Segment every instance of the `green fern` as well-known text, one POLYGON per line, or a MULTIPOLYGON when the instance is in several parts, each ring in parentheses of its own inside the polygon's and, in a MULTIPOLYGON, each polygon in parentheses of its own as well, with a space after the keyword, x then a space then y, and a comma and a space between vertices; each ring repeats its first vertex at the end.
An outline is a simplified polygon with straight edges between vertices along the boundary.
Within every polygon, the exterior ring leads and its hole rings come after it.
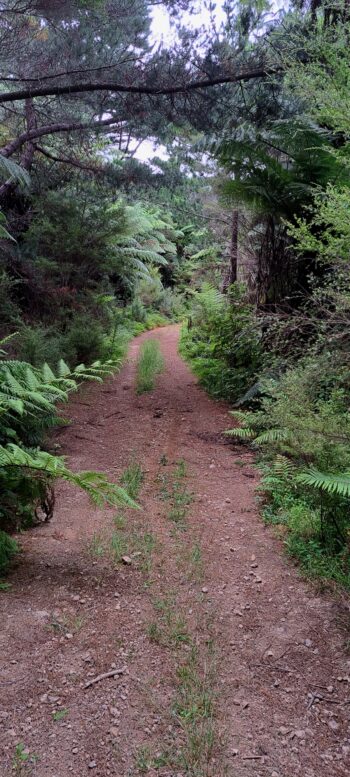
POLYGON ((90 380, 101 381, 120 365, 120 360, 110 360, 105 363, 98 361, 88 366, 80 364, 72 371, 62 359, 59 364, 57 374, 46 364, 39 369, 18 360, 0 359, 0 491, 2 495, 0 501, 0 521, 5 521, 5 527, 18 527, 22 520, 32 520, 38 504, 44 504, 55 480, 62 479, 85 491, 92 502, 101 507, 105 503, 112 505, 136 506, 124 489, 108 481, 104 474, 90 471, 74 473, 66 465, 63 458, 52 455, 37 448, 45 432, 60 421, 56 408, 57 403, 67 401, 70 393, 76 390, 83 381, 90 380))
POLYGON ((277 454, 274 460, 273 465, 273 470, 276 475, 280 477, 290 477, 295 475, 296 469, 296 464, 292 460, 281 454, 277 454))
POLYGON ((245 424, 246 422, 246 413, 242 411, 236 410, 232 411, 230 411, 230 416, 231 414, 233 418, 238 421, 245 424))
POLYGON ((124 489, 110 482, 104 474, 92 471, 86 471, 75 473, 66 467, 63 457, 57 457, 43 451, 29 451, 15 444, 9 444, 5 446, 0 446, 0 475, 2 468, 8 469, 19 468, 38 473, 39 477, 47 479, 63 479, 85 491, 93 503, 100 507, 105 503, 114 506, 121 505, 136 508, 137 506, 124 489))
POLYGON ((228 430, 225 431, 225 435, 232 437, 236 437, 240 439, 254 439, 255 434, 254 430, 248 427, 239 427, 228 430))
POLYGON ((314 469, 310 469, 301 473, 296 476, 296 481, 300 483, 331 494, 334 494, 345 497, 350 497, 350 472, 346 472, 338 474, 328 473, 324 473, 314 469))
POLYGON ((283 428, 279 429, 275 428, 276 429, 270 429, 256 436, 255 437, 254 442, 258 445, 269 444, 277 442, 285 442, 291 439, 293 435, 291 431, 283 428))
POLYGON ((2 178, 11 179, 23 186, 29 186, 30 181, 30 177, 27 171, 19 165, 10 159, 7 158, 0 154, 0 175, 2 178))

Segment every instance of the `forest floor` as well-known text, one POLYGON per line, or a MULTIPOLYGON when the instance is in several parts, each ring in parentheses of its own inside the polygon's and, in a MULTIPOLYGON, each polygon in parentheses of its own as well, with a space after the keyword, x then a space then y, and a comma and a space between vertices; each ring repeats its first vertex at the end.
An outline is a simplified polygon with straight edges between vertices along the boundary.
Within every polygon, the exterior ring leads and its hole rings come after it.
POLYGON ((0 594, 0 726, 1 775, 129 777, 147 773, 151 777, 342 777, 350 772, 350 657, 346 647, 349 612, 344 602, 319 591, 301 579, 297 569, 283 553, 282 542, 259 518, 255 490, 259 482, 249 451, 232 445, 221 433, 232 425, 226 404, 209 400, 177 353, 178 327, 169 326, 135 339, 122 372, 103 385, 86 386, 69 404, 70 425, 57 431, 54 438, 74 469, 99 469, 116 480, 132 462, 141 465, 145 476, 139 499, 142 510, 94 510, 83 495, 64 484, 59 487, 53 522, 21 535, 23 555, 9 578, 11 589, 0 594), (158 338, 167 363, 154 391, 138 396, 135 391, 135 360, 141 342, 148 337, 158 338), (95 677, 113 671, 119 672, 88 685, 95 677))

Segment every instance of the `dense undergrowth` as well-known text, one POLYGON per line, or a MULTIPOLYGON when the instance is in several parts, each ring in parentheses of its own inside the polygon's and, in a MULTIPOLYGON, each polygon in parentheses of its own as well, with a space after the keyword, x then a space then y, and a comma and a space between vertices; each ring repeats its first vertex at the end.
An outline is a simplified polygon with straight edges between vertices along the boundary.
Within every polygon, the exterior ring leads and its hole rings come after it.
POLYGON ((190 361, 192 367, 204 388, 214 397, 235 401, 240 397, 254 380, 262 361, 261 346, 261 335, 254 319, 254 312, 252 306, 245 302, 243 291, 233 287, 228 295, 224 295, 208 283, 204 283, 201 290, 194 294, 190 319, 183 326, 181 335, 180 350, 183 356, 190 361))
MULTIPOLYGON (((226 203, 239 210, 241 227, 234 249, 238 281, 247 255, 255 260, 256 284, 246 281, 241 288, 236 282, 222 295, 214 286, 205 286, 194 298, 192 313, 182 332, 181 352, 188 358, 203 386, 214 396, 227 398, 234 406, 234 428, 227 433, 238 443, 252 444, 261 476, 259 495, 264 520, 278 527, 287 549, 306 574, 350 588, 350 419, 349 412, 350 366, 349 360, 350 326, 349 221, 350 197, 349 156, 349 123, 347 107, 347 88, 350 66, 347 38, 349 18, 326 20, 320 11, 308 41, 295 29, 293 45, 303 45, 307 54, 303 65, 285 52, 286 75, 282 91, 285 99, 296 100, 292 111, 259 126, 252 121, 241 127, 237 124, 213 147, 223 169, 219 188, 226 203)), ((278 33, 280 45, 284 34, 278 33)))
MULTIPOLYGON (((257 314, 251 306, 240 300, 241 291, 233 288, 229 295, 223 295, 207 284, 196 296, 190 319, 183 325, 180 349, 189 362, 204 388, 213 396, 226 399, 239 409, 232 411, 236 426, 227 433, 239 443, 252 444, 261 474, 259 498, 265 520, 279 527, 289 554, 298 559, 307 575, 333 580, 346 587, 350 586, 349 510, 350 506, 350 465, 349 366, 343 331, 341 345, 330 354, 329 345, 337 336, 338 323, 328 322, 326 338, 320 332, 314 342, 308 344, 308 355, 302 357, 299 345, 286 354, 285 347, 286 323, 277 316, 257 314)), ((330 313, 336 303, 339 316, 344 316, 347 300, 343 290, 338 299, 334 294, 328 302, 330 313)), ((311 331, 317 324, 310 309, 300 313, 300 326, 309 317, 308 326, 311 331)), ((319 288, 314 293, 318 299, 320 292, 319 288)))

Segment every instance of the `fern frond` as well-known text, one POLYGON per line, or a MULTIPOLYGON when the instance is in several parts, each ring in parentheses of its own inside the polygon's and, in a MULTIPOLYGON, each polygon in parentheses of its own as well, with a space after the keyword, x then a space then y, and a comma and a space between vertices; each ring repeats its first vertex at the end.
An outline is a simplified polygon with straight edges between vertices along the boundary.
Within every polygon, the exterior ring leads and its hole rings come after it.
POLYGON ((44 363, 42 367, 42 376, 45 383, 50 383, 56 380, 56 376, 55 375, 48 364, 44 363))
POLYGON ((108 481, 107 477, 102 473, 87 471, 75 473, 67 468, 62 457, 55 456, 43 451, 29 451, 11 442, 6 446, 0 446, 0 468, 23 468, 37 473, 43 477, 47 478, 62 479, 80 488, 86 492, 93 503, 100 507, 106 503, 112 506, 122 505, 134 508, 139 507, 129 496, 124 489, 108 481))
POLYGON ((236 437, 242 439, 254 439, 255 433, 251 428, 245 427, 239 427, 225 431, 225 436, 236 437))
POLYGON ((244 423, 246 419, 246 413, 242 411, 234 410, 233 411, 229 411, 233 418, 234 418, 240 422, 244 423))
POLYGON ((33 370, 29 367, 27 367, 25 373, 26 383, 29 388, 34 391, 40 386, 40 382, 36 376, 33 370))
POLYGON ((71 371, 69 367, 62 358, 60 360, 58 364, 58 374, 60 377, 64 377, 68 376, 71 372, 71 371))
POLYGON ((27 171, 19 165, 10 159, 7 158, 0 154, 0 176, 3 178, 11 179, 15 181, 21 185, 27 187, 30 183, 30 177, 27 171))
POLYGON ((256 437, 254 442, 258 445, 268 444, 278 442, 284 442, 290 440, 293 436, 290 430, 284 429, 269 429, 256 437))
POLYGON ((294 474, 296 470, 296 465, 292 460, 281 454, 277 454, 274 460, 273 465, 273 469, 276 474, 285 477, 290 476, 294 474))
POLYGON ((296 476, 296 481, 304 485, 310 486, 316 489, 345 497, 350 497, 350 472, 346 472, 338 474, 326 473, 321 472, 315 469, 310 469, 301 473, 296 476))

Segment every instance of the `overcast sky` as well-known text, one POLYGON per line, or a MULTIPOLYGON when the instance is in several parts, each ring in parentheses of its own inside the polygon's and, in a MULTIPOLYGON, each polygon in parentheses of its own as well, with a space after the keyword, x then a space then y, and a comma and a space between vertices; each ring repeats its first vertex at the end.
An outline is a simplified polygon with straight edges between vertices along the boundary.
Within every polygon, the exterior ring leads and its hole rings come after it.
MULTIPOLYGON (((152 39, 157 43, 163 42, 165 45, 171 43, 174 38, 174 32, 171 26, 170 18, 169 14, 165 8, 161 6, 156 6, 152 12, 153 19, 152 28, 152 39)), ((194 15, 184 12, 182 19, 183 24, 193 29, 196 29, 202 26, 209 28, 211 24, 211 17, 209 12, 205 7, 203 0, 197 0, 195 4, 197 11, 194 15)), ((213 17, 218 27, 225 18, 225 15, 222 9, 223 0, 218 0, 213 17)))
MULTIPOLYGON (((215 11, 211 15, 205 6, 204 0, 196 0, 193 7, 197 8, 196 14, 183 13, 182 20, 183 25, 193 29, 197 29, 201 27, 210 28, 214 19, 215 25, 218 29, 225 18, 225 14, 223 10, 223 0, 217 0, 215 11)), ((168 11, 163 6, 155 6, 152 11, 153 20, 151 30, 151 39, 154 44, 158 45, 162 43, 166 46, 173 42, 175 34, 168 11)), ((167 159, 168 157, 164 146, 154 144, 151 140, 145 140, 135 154, 135 157, 143 161, 152 159, 153 156, 158 156, 162 159, 167 159)), ((289 4, 289 0, 272 0, 271 5, 271 14, 277 13, 283 7, 287 8, 289 4)))

